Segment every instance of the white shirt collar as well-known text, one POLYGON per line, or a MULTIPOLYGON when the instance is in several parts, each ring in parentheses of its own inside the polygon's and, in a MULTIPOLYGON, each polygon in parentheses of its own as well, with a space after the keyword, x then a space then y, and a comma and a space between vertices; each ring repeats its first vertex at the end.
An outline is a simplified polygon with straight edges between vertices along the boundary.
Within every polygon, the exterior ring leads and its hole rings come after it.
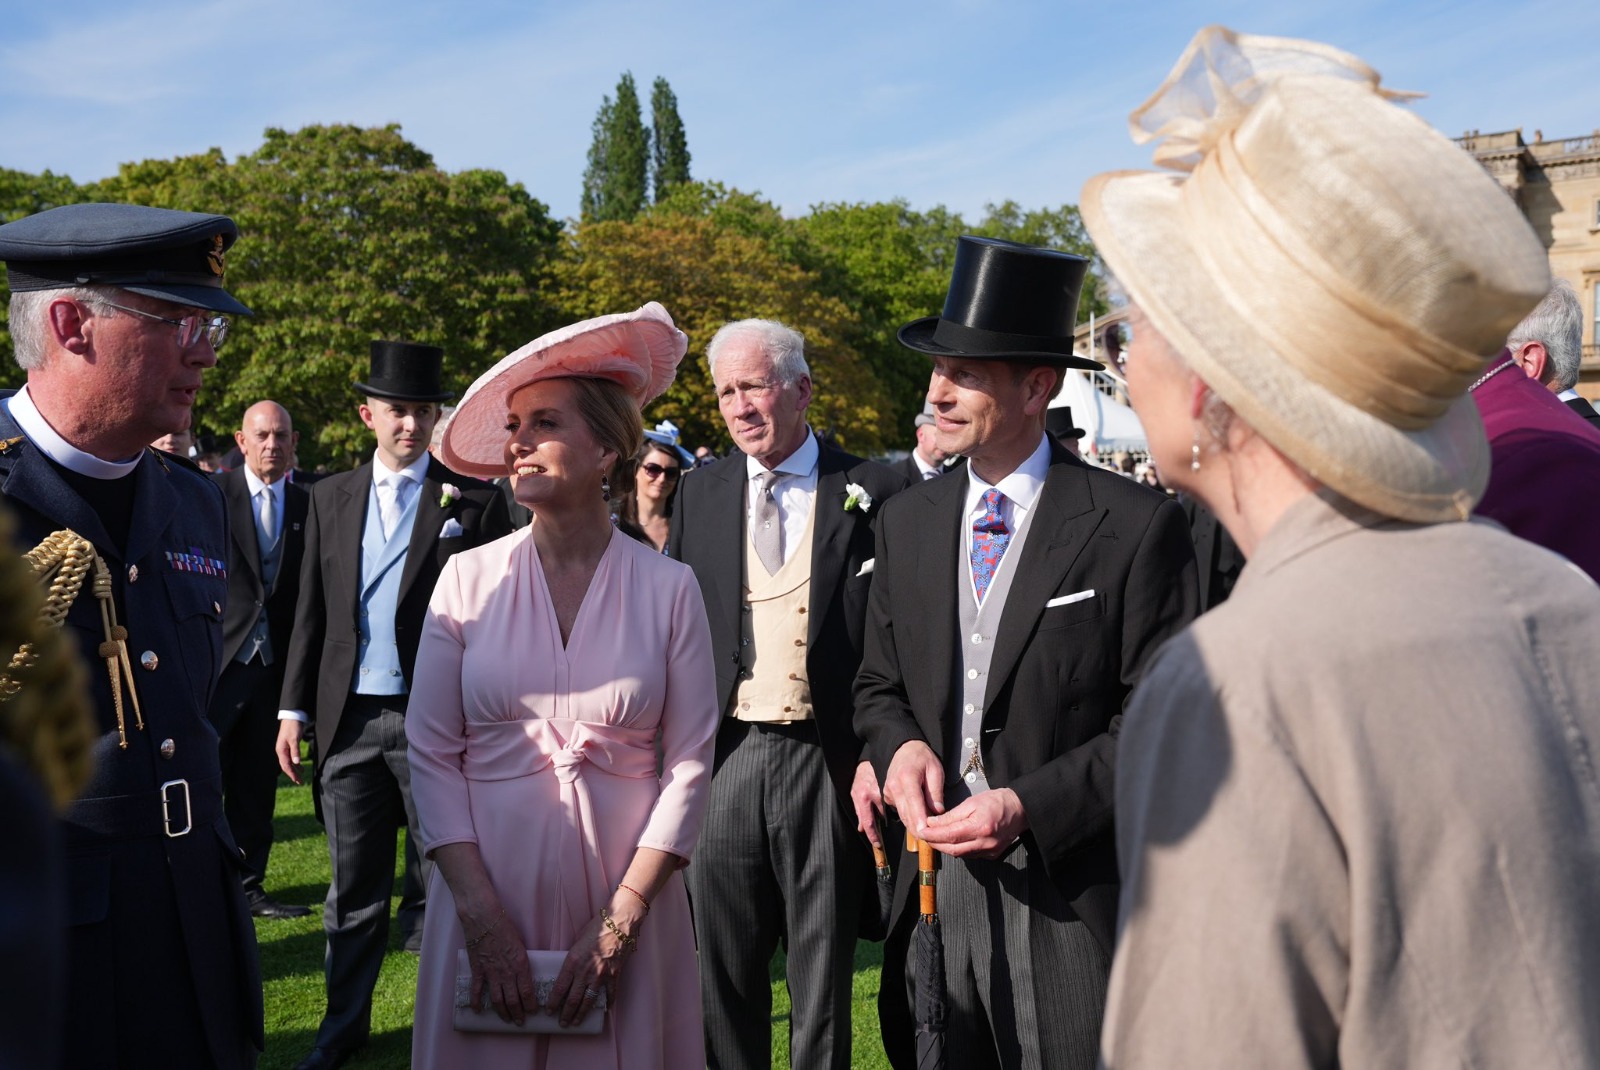
POLYGON ((420 486, 427 471, 431 456, 426 452, 416 461, 397 471, 391 470, 380 458, 375 450, 373 461, 373 479, 375 483, 384 483, 398 486, 402 478, 420 486))
POLYGON ((281 499, 286 476, 279 478, 276 482, 269 484, 260 479, 247 463, 242 466, 246 479, 249 496, 253 499, 264 489, 270 490, 273 494, 275 499, 281 499))
POLYGON ((1051 452, 1049 435, 1042 435, 1039 445, 1018 467, 995 484, 990 484, 980 476, 970 461, 966 466, 969 477, 969 487, 967 497, 967 509, 969 513, 974 511, 983 494, 992 487, 999 490, 1013 505, 1025 512, 1032 507, 1041 491, 1049 471, 1051 452))
POLYGON ((911 453, 912 460, 924 479, 926 479, 930 473, 935 474, 943 472, 944 468, 942 464, 930 464, 923 459, 914 449, 911 453))
POLYGON ((1574 389, 1569 388, 1558 393, 1557 395, 1558 399, 1564 402, 1581 398, 1582 396, 1574 389))
POLYGON ((20 428, 33 444, 54 462, 74 473, 98 479, 115 479, 124 477, 132 473, 144 455, 142 451, 127 461, 108 461, 83 451, 70 444, 52 428, 34 404, 26 385, 8 400, 9 412, 20 428))
MULTIPOLYGON (((779 473, 798 476, 809 476, 817 466, 820 455, 820 448, 815 436, 808 427, 805 439, 800 446, 771 470, 779 473)), ((752 456, 747 456, 747 479, 756 479, 768 469, 752 456)))

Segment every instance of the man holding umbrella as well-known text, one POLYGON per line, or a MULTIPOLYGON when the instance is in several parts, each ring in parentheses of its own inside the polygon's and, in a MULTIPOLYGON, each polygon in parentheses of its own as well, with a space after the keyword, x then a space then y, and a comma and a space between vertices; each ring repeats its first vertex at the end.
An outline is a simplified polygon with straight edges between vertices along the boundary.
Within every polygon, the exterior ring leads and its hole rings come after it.
MULTIPOLYGON (((1195 562, 1182 511, 1158 493, 1083 463, 1046 435, 1046 410, 1068 367, 1100 368, 1071 352, 1076 303, 1088 261, 1068 254, 982 238, 962 237, 943 314, 904 326, 901 342, 934 358, 929 391, 939 449, 968 458, 966 476, 916 484, 887 503, 880 518, 863 662, 857 679, 855 724, 892 804, 909 830, 941 852, 938 909, 944 923, 949 1065, 968 1067, 1091 1067, 1095 1064, 1112 947, 1118 884, 1112 818, 1114 746, 1123 702, 1152 652, 1196 613, 1195 562)), ((897 1068, 913 1064, 905 974, 913 920, 911 866, 902 866, 880 1000, 886 1049, 897 1068)))

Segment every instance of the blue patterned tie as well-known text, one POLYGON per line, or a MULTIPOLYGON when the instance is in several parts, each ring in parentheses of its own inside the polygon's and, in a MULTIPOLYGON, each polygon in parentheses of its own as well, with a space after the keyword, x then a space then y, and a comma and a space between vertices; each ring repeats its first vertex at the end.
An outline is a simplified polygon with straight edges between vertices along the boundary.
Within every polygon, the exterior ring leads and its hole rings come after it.
POLYGON ((974 521, 970 555, 970 562, 974 584, 978 599, 981 603, 993 579, 996 570, 1003 557, 1011 537, 1002 517, 1001 506, 1006 499, 1000 491, 991 488, 982 495, 983 515, 974 521))

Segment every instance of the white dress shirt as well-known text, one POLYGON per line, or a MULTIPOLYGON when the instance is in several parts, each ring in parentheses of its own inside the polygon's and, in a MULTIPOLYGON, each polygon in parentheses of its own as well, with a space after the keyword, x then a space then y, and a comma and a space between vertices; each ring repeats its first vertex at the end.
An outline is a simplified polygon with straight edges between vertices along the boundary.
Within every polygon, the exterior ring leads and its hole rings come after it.
MULTIPOLYGON (((818 478, 819 443, 808 427, 806 438, 798 448, 771 470, 786 476, 777 483, 774 496, 783 530, 784 564, 790 560, 794 548, 801 544, 813 508, 818 478)), ((753 457, 747 456, 747 544, 754 545, 754 508, 759 490, 758 478, 768 470, 753 457)))

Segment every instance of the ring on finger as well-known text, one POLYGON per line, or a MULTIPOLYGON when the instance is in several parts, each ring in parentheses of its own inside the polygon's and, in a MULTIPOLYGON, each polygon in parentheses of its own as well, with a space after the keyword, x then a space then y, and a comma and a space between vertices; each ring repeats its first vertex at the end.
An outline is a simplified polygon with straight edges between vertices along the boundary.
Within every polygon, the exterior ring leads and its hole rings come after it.
POLYGON ((598 999, 600 994, 599 991, 591 987, 586 987, 584 991, 584 998, 588 1001, 592 1002, 598 999))

